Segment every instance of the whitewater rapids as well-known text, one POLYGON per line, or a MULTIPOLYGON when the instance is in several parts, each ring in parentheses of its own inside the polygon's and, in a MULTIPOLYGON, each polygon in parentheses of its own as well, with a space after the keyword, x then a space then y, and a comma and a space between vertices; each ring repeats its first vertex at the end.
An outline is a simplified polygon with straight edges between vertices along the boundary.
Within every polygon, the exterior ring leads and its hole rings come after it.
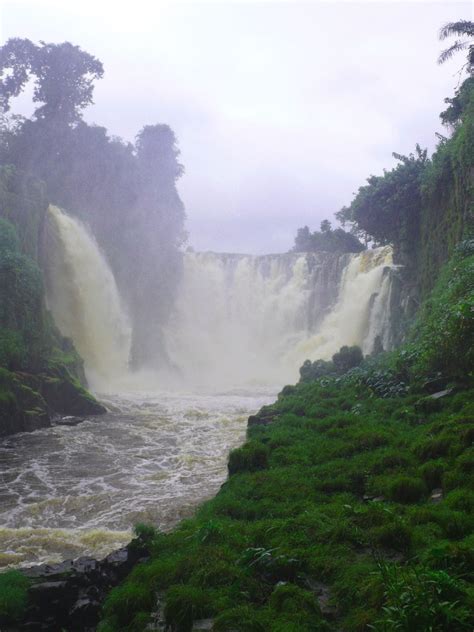
POLYGON ((228 451, 244 442, 247 417, 272 400, 285 383, 295 383, 304 359, 330 358, 342 345, 359 344, 365 353, 371 353, 377 338, 387 350, 391 347, 390 320, 392 254, 390 248, 381 248, 354 255, 294 253, 260 256, 213 253, 186 253, 172 317, 161 331, 167 354, 167 368, 160 362, 156 369, 132 374, 128 367, 133 327, 106 258, 85 225, 56 207, 50 207, 45 228, 44 263, 47 304, 61 333, 72 338, 84 361, 89 384, 110 411, 74 426, 59 425, 32 433, 21 433, 0 441, 0 567, 27 565, 89 555, 99 558, 129 541, 133 525, 143 521, 168 530, 205 499, 215 495, 225 478, 228 451))

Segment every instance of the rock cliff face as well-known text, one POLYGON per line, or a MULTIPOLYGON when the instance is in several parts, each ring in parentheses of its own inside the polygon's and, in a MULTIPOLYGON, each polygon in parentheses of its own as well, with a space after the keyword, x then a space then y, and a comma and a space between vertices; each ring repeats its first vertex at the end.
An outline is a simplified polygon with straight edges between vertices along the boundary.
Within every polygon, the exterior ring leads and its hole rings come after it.
POLYGON ((82 361, 71 342, 59 333, 46 307, 41 261, 45 255, 42 251, 42 235, 48 206, 43 186, 36 180, 9 167, 0 167, 0 436, 20 432, 28 432, 49 426, 56 415, 99 415, 106 411, 85 389, 86 383, 82 361))
POLYGON ((61 415, 82 416, 96 415, 105 413, 106 409, 71 376, 64 367, 35 374, 20 372, 10 372, 0 368, 0 437, 18 432, 30 432, 52 425, 52 420, 61 415))

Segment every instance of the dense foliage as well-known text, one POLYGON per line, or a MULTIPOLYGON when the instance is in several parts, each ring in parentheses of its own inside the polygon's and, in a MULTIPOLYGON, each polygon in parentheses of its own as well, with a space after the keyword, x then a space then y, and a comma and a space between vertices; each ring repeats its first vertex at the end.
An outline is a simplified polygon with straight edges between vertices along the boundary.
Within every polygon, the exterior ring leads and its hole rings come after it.
POLYGON ((44 354, 43 323, 43 289, 40 272, 35 262, 20 252, 18 236, 13 225, 0 217, 0 366, 15 370, 29 368, 39 368, 44 354))
POLYGON ((302 382, 313 381, 324 376, 332 376, 345 373, 351 369, 360 365, 363 360, 363 355, 360 347, 356 346, 343 346, 337 353, 332 356, 332 361, 327 361, 320 359, 313 362, 306 360, 300 368, 300 378, 302 382))
POLYGON ((404 261, 410 260, 419 245, 419 225, 422 205, 421 192, 421 183, 427 160, 427 152, 417 145, 415 153, 408 156, 394 155, 400 162, 394 170, 384 172, 383 176, 371 176, 367 179, 368 184, 361 187, 349 207, 343 208, 337 215, 338 219, 344 223, 350 222, 358 234, 362 233, 370 236, 378 244, 393 244, 404 261))
POLYGON ((450 257, 459 241, 472 235, 474 210, 474 85, 472 77, 467 77, 452 99, 445 99, 449 106, 441 115, 442 121, 451 127, 452 135, 448 138, 439 135, 440 140, 437 149, 431 158, 417 145, 415 153, 408 156, 394 155, 400 162, 396 167, 380 176, 370 176, 366 185, 362 186, 349 206, 335 214, 343 224, 349 224, 354 235, 365 236, 378 244, 393 244, 395 252, 395 260, 404 265, 406 270, 405 283, 414 283, 424 296, 433 286, 442 265, 450 257))
POLYGON ((318 252, 355 253, 360 252, 365 249, 361 242, 352 234, 347 232, 340 228, 332 229, 329 220, 324 220, 320 226, 320 231, 311 232, 308 226, 298 229, 294 244, 293 251, 298 252, 318 252))
POLYGON ((13 39, 0 48, 0 96, 7 107, 11 97, 19 93, 30 75, 35 79, 34 101, 42 103, 30 119, 14 116, 4 117, 0 130, 0 165, 12 165, 28 180, 33 176, 45 184, 48 201, 78 216, 89 225, 111 264, 121 292, 127 303, 135 325, 133 351, 135 365, 150 364, 163 356, 161 346, 160 327, 168 318, 181 268, 180 248, 185 238, 184 225, 185 213, 175 185, 183 172, 174 134, 167 125, 147 125, 138 133, 135 145, 110 136, 105 128, 86 124, 82 118, 82 110, 92 101, 94 80, 103 76, 102 63, 71 43, 35 45, 28 40, 13 39))

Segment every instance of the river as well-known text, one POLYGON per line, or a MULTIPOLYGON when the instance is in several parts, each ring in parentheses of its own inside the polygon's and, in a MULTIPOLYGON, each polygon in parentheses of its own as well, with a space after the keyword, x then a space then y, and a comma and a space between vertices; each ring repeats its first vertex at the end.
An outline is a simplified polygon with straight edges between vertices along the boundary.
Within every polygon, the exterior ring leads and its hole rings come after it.
POLYGON ((244 441, 247 417, 265 404, 274 400, 277 388, 251 388, 206 394, 162 392, 98 396, 110 410, 109 414, 88 419, 75 426, 58 425, 32 433, 22 433, 2 439, 0 445, 0 566, 24 566, 45 562, 51 563, 84 555, 100 557, 129 542, 134 524, 145 522, 164 530, 169 529, 181 519, 191 515, 196 506, 216 493, 225 479, 228 452, 244 441))

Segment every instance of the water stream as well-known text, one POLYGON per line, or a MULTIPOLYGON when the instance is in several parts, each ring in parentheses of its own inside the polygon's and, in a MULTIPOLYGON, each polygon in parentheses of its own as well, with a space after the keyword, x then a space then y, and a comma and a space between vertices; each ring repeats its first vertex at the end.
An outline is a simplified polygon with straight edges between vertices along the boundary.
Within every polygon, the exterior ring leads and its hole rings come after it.
POLYGON ((184 269, 172 318, 162 332, 170 363, 169 371, 132 374, 127 370, 131 339, 131 325, 106 258, 85 226, 59 209, 50 206, 46 231, 45 273, 48 305, 62 334, 71 337, 84 360, 88 382, 111 412, 75 426, 59 425, 30 434, 22 433, 0 441, 0 566, 59 561, 85 554, 100 557, 129 541, 133 524, 146 521, 166 530, 192 511, 201 501, 214 495, 225 478, 228 451, 244 440, 247 417, 272 400, 284 384, 297 382, 299 368, 305 359, 329 358, 343 345, 358 344, 369 354, 378 335, 386 349, 390 347, 390 273, 392 257, 390 248, 381 248, 356 255, 316 254, 289 254, 258 256, 211 253, 187 253, 184 258, 184 269))

